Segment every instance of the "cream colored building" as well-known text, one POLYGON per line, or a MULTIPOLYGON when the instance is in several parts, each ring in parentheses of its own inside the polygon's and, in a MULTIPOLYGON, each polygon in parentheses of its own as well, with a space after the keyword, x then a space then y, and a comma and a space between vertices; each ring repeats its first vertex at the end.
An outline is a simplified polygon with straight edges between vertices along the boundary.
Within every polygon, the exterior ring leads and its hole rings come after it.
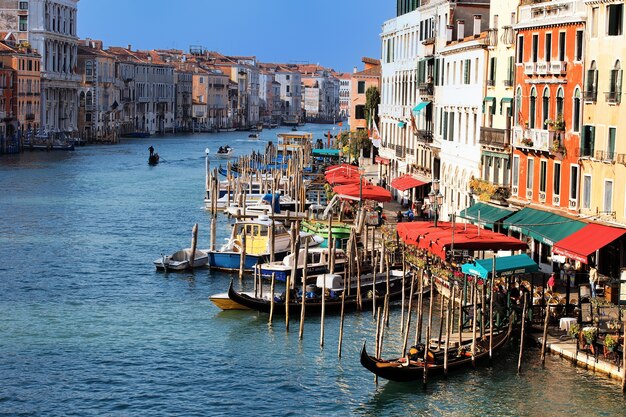
POLYGON ((580 214, 593 216, 599 220, 626 225, 626 144, 623 139, 626 134, 626 105, 622 95, 623 69, 626 64, 626 39, 624 23, 624 2, 615 0, 586 0, 587 10, 587 27, 585 43, 585 83, 583 97, 584 102, 581 144, 581 149, 585 149, 580 159, 581 172, 580 181, 581 199, 580 214))

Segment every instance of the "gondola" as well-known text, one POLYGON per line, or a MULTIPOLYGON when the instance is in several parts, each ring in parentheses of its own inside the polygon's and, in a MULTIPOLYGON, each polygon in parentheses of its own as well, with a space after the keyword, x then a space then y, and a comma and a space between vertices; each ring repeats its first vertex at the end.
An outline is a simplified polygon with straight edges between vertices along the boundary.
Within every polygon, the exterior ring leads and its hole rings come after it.
POLYGON ((148 160, 148 164, 152 166, 157 165, 159 162, 160 157, 159 157, 158 153, 153 153, 155 154, 150 155, 148 160))
MULTIPOLYGON (((386 279, 382 278, 387 274, 377 274, 376 291, 376 296, 372 298, 372 289, 371 278, 369 284, 362 285, 362 310, 372 310, 375 301, 375 306, 384 306, 386 287, 386 279)), ((234 290, 232 280, 227 294, 231 300, 247 308, 269 314, 271 307, 271 302, 269 298, 252 297, 234 290)), ((325 299, 325 314, 340 313, 342 305, 341 292, 332 290, 333 285, 327 285, 330 294, 325 299)), ((306 314, 319 315, 322 309, 322 298, 320 294, 309 299, 313 288, 307 288, 307 295, 305 299, 305 308, 306 314)), ((390 276, 389 301, 395 301, 402 298, 402 275, 390 276)), ((351 288, 350 295, 345 296, 345 312, 350 312, 359 309, 356 297, 357 292, 356 288, 351 288)), ((301 298, 294 294, 291 298, 289 305, 290 314, 300 314, 302 303, 301 298)), ((285 303, 283 297, 275 293, 274 314, 285 315, 285 303)), ((410 276, 407 276, 405 284, 406 296, 410 291, 410 276)))
MULTIPOLYGON (((407 357, 388 360, 378 359, 368 354, 364 343, 361 353, 360 363, 371 372, 380 377, 391 381, 404 382, 419 380, 423 378, 424 364, 422 355, 415 361, 407 357)), ((452 371, 472 367, 471 342, 461 344, 461 348, 450 348, 448 352, 448 371, 452 371)), ((429 351, 428 376, 444 374, 444 351, 442 349, 435 351, 429 351)), ((502 348, 510 339, 513 327, 513 322, 511 319, 508 327, 495 334, 492 347, 492 353, 502 348)), ((476 344, 476 352, 474 360, 478 362, 489 358, 489 339, 483 340, 477 337, 476 344)))

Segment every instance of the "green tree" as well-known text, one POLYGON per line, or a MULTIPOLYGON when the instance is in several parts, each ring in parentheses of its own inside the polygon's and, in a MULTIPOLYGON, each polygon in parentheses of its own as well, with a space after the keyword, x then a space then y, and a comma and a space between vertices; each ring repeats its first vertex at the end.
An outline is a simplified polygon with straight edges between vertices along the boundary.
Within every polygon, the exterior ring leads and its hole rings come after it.
POLYGON ((377 87, 371 85, 366 91, 366 95, 365 114, 368 126, 370 126, 371 118, 373 117, 375 122, 378 123, 377 110, 380 103, 380 93, 377 87))

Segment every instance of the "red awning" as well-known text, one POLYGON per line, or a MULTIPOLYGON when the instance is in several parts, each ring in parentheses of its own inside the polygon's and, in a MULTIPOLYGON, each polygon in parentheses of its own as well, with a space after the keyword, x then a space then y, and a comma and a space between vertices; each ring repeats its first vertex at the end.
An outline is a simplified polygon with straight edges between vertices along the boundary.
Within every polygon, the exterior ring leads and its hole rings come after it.
POLYGON ((556 243, 552 249, 554 254, 562 255, 581 262, 587 264, 589 255, 619 238, 626 233, 626 229, 623 229, 595 224, 589 224, 581 229, 556 243))
POLYGON ((392 197, 390 192, 384 188, 365 183, 361 188, 358 184, 340 185, 334 187, 333 191, 341 197, 355 200, 359 200, 361 196, 363 200, 372 200, 380 202, 388 202, 392 200, 392 197))
POLYGON ((451 222, 439 222, 437 229, 432 222, 409 222, 397 224, 397 230, 400 237, 405 243, 424 249, 443 259, 446 253, 452 246, 454 241, 454 249, 471 250, 527 250, 527 244, 517 239, 485 229, 478 230, 478 226, 471 224, 455 224, 453 235, 451 222))
POLYGON ((400 191, 404 191, 427 184, 427 183, 419 180, 409 174, 407 174, 400 177, 396 178, 391 182, 391 186, 396 189, 400 191))
POLYGON ((354 165, 348 164, 343 163, 345 164, 333 165, 332 165, 326 168, 325 171, 326 174, 337 171, 344 172, 350 171, 351 172, 358 172, 360 168, 354 165))
POLYGON ((381 157, 382 156, 376 156, 375 158, 375 162, 384 165, 389 165, 390 163, 390 159, 381 157))
MULTIPOLYGON (((361 177, 359 172, 350 172, 334 171, 326 174, 325 177, 326 181, 332 185, 358 184, 361 178, 361 177)), ((363 184, 369 184, 369 181, 363 177, 363 184)))

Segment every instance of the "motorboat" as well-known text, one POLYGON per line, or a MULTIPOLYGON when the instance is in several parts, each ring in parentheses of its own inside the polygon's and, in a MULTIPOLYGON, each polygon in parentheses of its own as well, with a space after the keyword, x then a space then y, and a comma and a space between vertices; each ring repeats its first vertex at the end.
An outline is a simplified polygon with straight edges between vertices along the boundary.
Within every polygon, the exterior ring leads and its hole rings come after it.
POLYGON ((178 251, 169 256, 163 256, 155 260, 154 264, 157 270, 174 271, 179 271, 206 266, 208 262, 208 254, 204 251, 200 250, 196 250, 192 261, 192 252, 191 248, 187 248, 178 251))
POLYGON ((257 133, 252 133, 248 135, 248 138, 251 139, 257 139, 259 138, 259 134, 257 133))
POLYGON ((217 157, 222 158, 228 158, 232 156, 234 152, 234 149, 228 145, 221 147, 217 150, 216 155, 217 157))
MULTIPOLYGON (((307 276, 322 274, 331 272, 330 269, 331 249, 316 247, 308 249, 308 257, 301 245, 297 258, 296 273, 296 279, 301 278, 304 271, 306 269, 307 276)), ((273 274, 276 280, 281 281, 286 281, 287 277, 291 277, 294 264, 296 257, 294 253, 291 253, 282 260, 259 265, 261 276, 265 278, 271 278, 273 274)), ((333 272, 343 272, 347 259, 345 252, 341 248, 334 251, 334 268, 333 272)), ((318 239, 324 239, 318 236, 318 239)))

